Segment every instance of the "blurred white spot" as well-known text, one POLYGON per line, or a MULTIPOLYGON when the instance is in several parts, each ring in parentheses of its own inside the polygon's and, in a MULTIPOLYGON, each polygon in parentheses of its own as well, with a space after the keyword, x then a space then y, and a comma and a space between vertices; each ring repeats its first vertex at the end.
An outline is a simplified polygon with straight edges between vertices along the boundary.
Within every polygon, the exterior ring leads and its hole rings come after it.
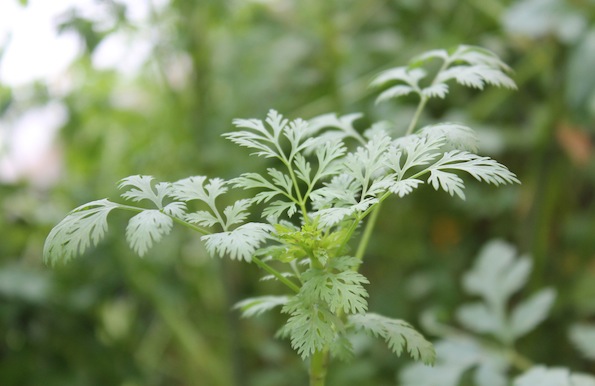
POLYGON ((61 169, 60 153, 54 141, 57 132, 67 119, 67 110, 61 103, 53 102, 46 105, 29 110, 13 122, 0 121, 0 182, 11 183, 26 180, 35 185, 43 187, 51 185, 59 176, 61 169))

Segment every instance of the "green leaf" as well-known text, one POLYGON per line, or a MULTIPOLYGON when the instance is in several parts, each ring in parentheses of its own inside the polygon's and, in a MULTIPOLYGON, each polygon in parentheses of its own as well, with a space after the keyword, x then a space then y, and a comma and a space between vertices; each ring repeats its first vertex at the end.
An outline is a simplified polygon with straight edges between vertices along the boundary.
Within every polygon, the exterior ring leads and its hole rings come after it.
POLYGON ((120 206, 106 199, 93 201, 78 207, 73 210, 57 225, 51 230, 45 242, 43 251, 44 259, 54 265, 57 261, 67 261, 76 256, 84 253, 86 249, 92 245, 96 245, 103 238, 108 227, 107 220, 108 213, 120 206))
POLYGON ((345 313, 364 313, 367 309, 367 303, 366 299, 368 295, 367 291, 363 288, 363 284, 368 284, 369 282, 364 276, 350 269, 336 273, 314 268, 311 268, 302 274, 302 279, 304 283, 300 291, 303 297, 313 302, 322 301, 326 303, 330 311, 334 313, 341 311, 345 313))
POLYGON ((173 224, 173 220, 168 216, 158 210, 146 210, 131 218, 126 229, 126 237, 130 246, 141 258, 155 242, 160 241, 162 237, 171 231, 173 224))
POLYGON ((426 364, 431 364, 435 362, 436 354, 433 345, 428 341, 408 323, 402 320, 392 319, 373 313, 357 314, 349 316, 349 320, 354 327, 365 331, 377 337, 382 337, 387 343, 390 349, 399 356, 406 350, 414 360, 420 360, 426 364))
POLYGON ((222 257, 228 255, 232 259, 242 259, 250 263, 252 256, 263 242, 270 237, 270 232, 273 231, 273 227, 267 224, 257 223, 247 223, 231 231, 223 232, 202 236, 201 239, 205 242, 205 246, 210 254, 222 257))
POLYGON ((280 336, 289 336, 292 348, 296 350, 301 357, 305 359, 316 352, 321 351, 332 345, 337 338, 338 332, 342 327, 342 321, 326 309, 315 303, 310 303, 304 302, 298 295, 282 308, 283 313, 291 314, 287 322, 280 332, 280 336))
POLYGON ((355 197, 359 195, 360 187, 357 181, 351 176, 347 174, 340 174, 340 175, 333 177, 331 181, 327 183, 322 187, 315 190, 311 193, 311 197, 314 209, 319 209, 335 207, 343 207, 355 205, 357 202, 355 197))
POLYGON ((528 299, 518 304, 513 310, 510 320, 510 326, 513 337, 517 338, 522 336, 534 329, 540 323, 545 320, 554 302, 556 295, 555 290, 547 288, 548 289, 543 289, 533 295, 528 299))
POLYGON ((278 306, 284 305, 291 299, 287 296, 262 296, 260 297, 249 298, 239 302, 235 304, 233 308, 241 310, 242 314, 242 317, 250 317, 257 316, 278 306))

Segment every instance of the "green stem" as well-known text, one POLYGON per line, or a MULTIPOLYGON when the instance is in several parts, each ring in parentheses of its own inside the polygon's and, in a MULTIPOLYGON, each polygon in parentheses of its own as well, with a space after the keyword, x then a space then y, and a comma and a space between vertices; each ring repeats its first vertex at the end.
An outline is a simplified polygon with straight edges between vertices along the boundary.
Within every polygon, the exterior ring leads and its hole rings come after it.
POLYGON ((297 285, 286 278, 279 272, 261 260, 254 256, 253 255, 252 261, 260 267, 277 278, 277 279, 288 287, 296 293, 297 293, 301 290, 297 285))
POLYGON ((310 386, 324 386, 326 378, 328 367, 329 357, 329 353, 328 349, 324 349, 313 354, 310 361, 310 386))
POLYGON ((427 102, 427 97, 421 96, 421 98, 414 115, 410 123, 406 133, 405 135, 409 135, 412 134, 422 112, 427 102))
POLYGON ((380 211, 381 203, 378 203, 373 210, 369 219, 365 227, 364 232, 361 239, 356 252, 355 257, 362 262, 365 251, 367 247, 380 211))
MULTIPOLYGON (((420 96, 420 101, 418 105, 414 115, 411 121, 407 130, 406 135, 412 134, 417 124, 423 110, 429 98, 425 96, 419 90, 418 92, 420 96)), ((431 86, 435 85, 439 75, 442 72, 450 65, 450 61, 445 59, 442 65, 436 74, 430 85, 431 86)))

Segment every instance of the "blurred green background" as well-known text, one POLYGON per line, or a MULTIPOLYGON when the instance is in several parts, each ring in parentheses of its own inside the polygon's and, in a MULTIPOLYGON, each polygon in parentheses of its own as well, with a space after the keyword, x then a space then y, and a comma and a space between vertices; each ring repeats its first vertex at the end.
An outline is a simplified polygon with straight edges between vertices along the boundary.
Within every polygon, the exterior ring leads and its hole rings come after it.
MULTIPOLYGON (((415 107, 414 99, 374 105, 375 92, 367 84, 377 72, 403 63, 426 50, 472 43, 493 50, 514 69, 518 92, 489 88, 484 93, 453 86, 449 99, 430 102, 422 121, 453 120, 465 122, 480 132, 482 154, 496 158, 517 174, 523 185, 499 188, 470 182, 465 202, 426 188, 407 198, 385 204, 362 271, 370 280, 370 310, 418 324, 421 311, 436 306, 447 321, 464 298, 458 280, 486 240, 503 237, 534 258, 535 268, 528 291, 550 284, 560 292, 549 321, 521 341, 518 349, 536 362, 595 374, 595 363, 586 361, 567 341, 567 326, 578 321, 595 321, 595 59, 595 0, 366 0, 180 0, 158 1, 144 0, 145 18, 133 17, 131 4, 138 1, 94 1, 102 16, 75 6, 55 20, 56 29, 77 39, 80 48, 75 59, 57 80, 37 80, 18 85, 0 84, 0 165, 9 165, 15 145, 9 139, 24 129, 23 118, 33 111, 45 111, 45 122, 57 121, 58 134, 34 168, 16 175, 0 170, 0 385, 101 385, 142 386, 179 385, 289 386, 306 384, 306 368, 286 342, 272 338, 283 319, 275 313, 247 321, 230 307, 241 298, 284 291, 274 283, 260 282, 256 266, 207 257, 196 235, 179 228, 141 259, 133 255, 122 236, 126 219, 114 213, 107 239, 83 257, 52 269, 43 263, 41 253, 46 234, 73 207, 103 197, 117 198, 116 181, 131 174, 148 174, 169 181, 197 174, 228 178, 268 166, 222 139, 233 118, 263 118, 270 107, 291 118, 311 118, 322 113, 364 112, 361 129, 380 119, 406 128, 415 107), (100 54, 117 45, 137 63, 132 72, 122 68, 124 60, 101 66, 100 54)), ((361 343, 355 362, 332 364, 329 385, 395 385, 397 370, 410 359, 394 357, 382 343, 361 343)), ((1 0, 0 13, 7 4, 32 9, 34 1, 1 0)), ((41 134, 25 134, 25 144, 53 129, 41 127, 41 134)), ((0 64, 11 43, 0 39, 0 64)))

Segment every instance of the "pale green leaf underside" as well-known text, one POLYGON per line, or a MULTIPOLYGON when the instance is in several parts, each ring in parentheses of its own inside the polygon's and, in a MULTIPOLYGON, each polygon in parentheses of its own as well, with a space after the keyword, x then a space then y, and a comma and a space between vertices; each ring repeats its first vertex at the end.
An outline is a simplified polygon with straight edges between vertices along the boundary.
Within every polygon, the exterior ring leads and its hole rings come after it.
POLYGON ((276 307, 284 305, 288 302, 289 298, 288 296, 262 296, 260 297, 249 298, 239 302, 234 305, 233 309, 238 309, 242 312, 242 317, 251 317, 260 315, 276 307))
POLYGON ((204 241, 207 249, 211 255, 216 255, 222 257, 228 256, 232 259, 251 261, 253 255, 260 246, 269 236, 273 229, 271 225, 259 223, 247 223, 231 231, 224 232, 207 235, 200 237, 204 241))
POLYGON ((163 236, 167 234, 171 231, 173 224, 172 218, 163 213, 158 210, 146 210, 131 218, 126 229, 126 237, 130 246, 141 258, 155 242, 159 242, 163 236))
POLYGON ((57 225, 53 228, 46 239, 43 254, 45 260, 53 264, 59 261, 67 261, 85 252, 91 245, 95 246, 103 238, 108 227, 107 220, 108 213, 120 206, 106 199, 102 199, 85 204, 78 207, 72 211, 57 225))

